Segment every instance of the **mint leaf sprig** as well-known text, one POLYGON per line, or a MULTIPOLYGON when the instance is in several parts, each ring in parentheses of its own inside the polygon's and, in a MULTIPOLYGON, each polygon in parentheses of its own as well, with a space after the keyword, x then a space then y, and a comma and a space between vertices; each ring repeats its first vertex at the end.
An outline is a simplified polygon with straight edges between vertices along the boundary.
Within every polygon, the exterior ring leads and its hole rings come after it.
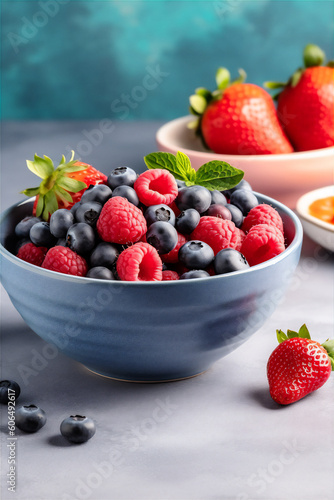
POLYGON ((244 175, 243 171, 234 167, 227 162, 215 160, 204 164, 197 171, 191 167, 191 163, 189 157, 179 150, 176 155, 165 152, 154 152, 149 154, 144 157, 145 164, 150 169, 165 169, 172 173, 176 179, 184 181, 186 186, 197 185, 203 186, 210 190, 217 190, 221 191, 233 188, 241 181, 244 175))

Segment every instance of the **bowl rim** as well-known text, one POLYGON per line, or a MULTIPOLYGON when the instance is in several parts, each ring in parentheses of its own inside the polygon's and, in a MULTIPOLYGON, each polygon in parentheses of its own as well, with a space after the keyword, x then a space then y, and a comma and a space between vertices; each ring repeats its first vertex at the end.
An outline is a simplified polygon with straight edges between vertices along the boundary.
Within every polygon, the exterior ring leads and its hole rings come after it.
POLYGON ((316 200, 329 196, 334 196, 334 184, 329 186, 328 186, 307 192, 298 199, 296 205, 296 210, 299 216, 304 220, 322 229, 330 232, 334 232, 334 224, 329 223, 322 220, 310 214, 308 210, 311 203, 316 200))
POLYGON ((173 143, 166 141, 166 131, 174 128, 181 124, 185 124, 191 120, 189 119, 194 119, 194 115, 185 115, 187 116, 179 117, 164 124, 156 131, 156 140, 159 146, 161 145, 164 147, 178 151, 180 148, 187 156, 196 154, 199 158, 203 158, 206 162, 210 159, 225 159, 223 160, 232 163, 235 159, 254 161, 255 156, 257 162, 280 161, 285 161, 294 159, 299 160, 323 157, 334 156, 334 146, 332 146, 315 150, 303 151, 298 151, 290 153, 278 154, 250 155, 235 155, 219 153, 215 153, 211 150, 206 151, 198 151, 200 150, 186 148, 182 146, 177 146, 173 143))
MULTIPOLYGON (((302 225, 297 215, 289 208, 280 202, 270 197, 254 191, 254 195, 261 197, 261 203, 273 204, 283 213, 289 216, 293 223, 295 228, 295 235, 289 246, 280 254, 267 261, 243 270, 224 274, 185 280, 155 281, 135 281, 105 280, 69 275, 46 269, 31 264, 20 259, 10 252, 0 242, 0 255, 6 258, 14 264, 38 274, 51 278, 63 281, 87 284, 95 283, 104 286, 113 286, 120 287, 125 286, 129 287, 136 286, 146 287, 157 286, 185 286, 190 283, 199 282, 203 283, 209 281, 220 279, 226 280, 233 279, 235 276, 253 273, 268 267, 277 263, 284 259, 293 252, 301 245, 303 237, 303 230, 302 225)), ((0 227, 3 222, 9 213, 17 207, 33 201, 34 197, 22 201, 13 205, 0 214, 0 227)))

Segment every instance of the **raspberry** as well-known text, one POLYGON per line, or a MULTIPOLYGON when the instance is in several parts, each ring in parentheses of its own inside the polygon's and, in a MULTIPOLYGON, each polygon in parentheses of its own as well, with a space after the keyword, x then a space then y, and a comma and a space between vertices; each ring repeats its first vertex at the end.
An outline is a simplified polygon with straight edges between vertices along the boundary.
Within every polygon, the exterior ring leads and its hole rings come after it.
POLYGON ((254 225, 261 224, 267 224, 272 225, 276 227, 283 233, 283 223, 281 218, 278 212, 272 206, 265 204, 261 204, 249 210, 250 211, 243 221, 242 229, 246 234, 254 225))
POLYGON ((181 211, 177 206, 174 200, 173 202, 168 205, 173 211, 176 217, 180 215, 181 211))
POLYGON ((178 253, 180 248, 188 241, 186 237, 180 233, 178 233, 178 241, 175 247, 169 253, 161 255, 161 259, 163 262, 170 263, 177 263, 178 261, 178 253))
POLYGON ((232 221, 210 216, 202 216, 199 223, 191 235, 191 240, 199 240, 208 244, 213 250, 215 255, 221 250, 228 247, 236 249, 240 243, 240 232, 239 230, 232 221))
POLYGON ((176 271, 168 270, 164 270, 166 271, 162 271, 162 281, 166 281, 179 280, 179 276, 177 272, 176 271))
POLYGON ((123 251, 118 258, 116 266, 118 275, 121 280, 128 281, 162 281, 162 262, 156 249, 147 243, 142 242, 138 242, 123 251))
POLYGON ((155 169, 142 172, 134 183, 134 188, 139 198, 140 202, 147 206, 159 204, 164 204, 169 205, 175 200, 178 194, 178 188, 175 179, 171 173, 164 169, 155 169))
POLYGON ((245 232, 241 229, 236 228, 239 230, 240 240, 238 245, 237 245, 235 249, 240 252, 241 251, 241 247, 244 240, 246 236, 245 232))
POLYGON ((267 224, 259 224, 254 226, 250 229, 243 242, 241 248, 241 252, 247 260, 250 266, 256 265, 266 261, 276 256, 285 250, 284 238, 280 230, 275 226, 267 224))
POLYGON ((87 272, 88 268, 87 264, 84 258, 80 256, 69 248, 61 246, 55 246, 50 249, 47 253, 43 262, 42 267, 46 269, 66 274, 80 276, 85 276, 87 272))
POLYGON ((37 266, 41 266, 48 250, 46 247, 38 247, 32 243, 26 243, 25 245, 21 246, 17 254, 17 257, 27 262, 37 266))
POLYGON ((146 233, 147 227, 146 221, 141 210, 129 202, 126 198, 115 196, 107 201, 103 207, 97 222, 97 230, 99 235, 104 241, 121 244, 135 243, 146 233))

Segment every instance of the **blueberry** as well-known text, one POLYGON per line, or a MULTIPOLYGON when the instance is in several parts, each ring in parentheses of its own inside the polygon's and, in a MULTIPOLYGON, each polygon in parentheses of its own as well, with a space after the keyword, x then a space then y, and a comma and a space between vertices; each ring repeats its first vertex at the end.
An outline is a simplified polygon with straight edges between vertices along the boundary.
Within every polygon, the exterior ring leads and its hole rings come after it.
POLYGON ((123 185, 127 185, 132 187, 137 177, 136 172, 132 169, 126 166, 123 166, 115 168, 108 177, 108 182, 107 180, 108 185, 111 189, 115 189, 118 186, 123 185))
POLYGON ((230 199, 231 203, 239 208, 242 212, 246 217, 250 210, 259 204, 257 197, 251 191, 243 189, 236 189, 231 195, 230 199))
POLYGON ((33 433, 37 431, 42 428, 45 424, 47 419, 44 411, 40 408, 32 404, 28 406, 23 406, 17 409, 16 410, 15 419, 15 423, 18 428, 24 432, 33 433))
POLYGON ((110 280, 114 280, 115 278, 111 270, 105 267, 101 266, 98 266, 90 268, 86 275, 86 277, 90 278, 101 279, 110 280))
POLYGON ((90 418, 84 416, 76 415, 75 416, 71 416, 63 420, 60 426, 60 431, 63 436, 69 441, 76 444, 83 443, 87 441, 95 435, 96 429, 94 421, 90 418))
POLYGON ((176 179, 175 178, 177 185, 178 189, 180 189, 184 187, 186 187, 186 185, 185 181, 180 180, 176 179))
POLYGON ((59 238, 56 243, 56 246, 61 246, 65 247, 67 246, 66 243, 67 242, 66 237, 64 238, 59 238))
POLYGON ((211 205, 215 204, 224 205, 224 207, 227 203, 227 200, 223 193, 217 190, 213 190, 212 192, 211 190, 211 205))
POLYGON ((146 239, 148 243, 155 247, 159 254, 164 254, 168 253, 175 248, 178 241, 178 235, 176 229, 170 223, 162 221, 158 221, 151 224, 148 229, 146 235, 146 239))
POLYGON ((224 206, 220 204, 212 204, 205 213, 205 215, 210 216, 216 217, 227 220, 231 220, 232 219, 232 215, 230 211, 228 210, 227 206, 224 206))
POLYGON ((148 226, 155 222, 160 221, 168 222, 174 226, 175 224, 175 214, 171 208, 164 204, 160 204, 158 205, 154 205, 150 206, 145 210, 144 215, 148 226))
POLYGON ((51 234, 57 238, 65 238, 67 231, 72 224, 73 226, 74 220, 74 215, 69 210, 65 209, 58 209, 51 215, 50 222, 50 230, 51 234))
POLYGON ((13 396, 14 396, 16 400, 19 396, 21 391, 20 387, 18 383, 12 380, 4 380, 0 381, 0 403, 4 404, 8 404, 8 400, 13 400, 13 396))
POLYGON ((218 252, 215 258, 214 263, 214 267, 216 274, 222 274, 229 273, 235 271, 244 270, 250 267, 245 257, 241 253, 234 249, 230 248, 225 248, 218 252))
POLYGON ((111 270, 113 270, 120 252, 116 246, 110 243, 102 242, 97 245, 93 251, 90 256, 90 263, 91 267, 95 267, 100 266, 106 267, 111 270))
POLYGON ((191 270, 182 274, 179 279, 181 280, 186 279, 193 279, 197 278, 210 277, 209 273, 203 270, 191 270))
POLYGON ((233 221, 236 227, 241 228, 241 227, 243 223, 244 217, 242 212, 239 208, 232 204, 227 204, 226 208, 230 211, 232 218, 231 220, 233 221))
POLYGON ((94 248, 95 244, 95 234, 93 228, 89 225, 85 223, 80 222, 72 225, 67 232, 66 238, 68 247, 79 254, 85 254, 89 252, 94 248))
POLYGON ((201 241, 195 240, 191 240, 180 247, 178 254, 178 258, 180 263, 184 265, 189 269, 196 269, 198 270, 207 268, 212 262, 214 258, 214 253, 211 247, 207 244, 201 241))
POLYGON ((177 218, 176 217, 175 226, 178 232, 184 234, 190 234, 197 226, 200 220, 200 215, 198 211, 192 208, 190 208, 181 212, 177 218))
POLYGON ((223 194, 228 198, 230 198, 231 194, 238 189, 244 189, 250 191, 252 191, 252 187, 251 186, 246 180, 242 179, 237 185, 232 188, 228 190, 222 191, 222 195, 223 194))
POLYGON ((39 222, 41 222, 41 219, 37 217, 32 216, 28 216, 21 220, 15 227, 15 235, 19 238, 28 238, 29 236, 30 230, 32 226, 39 222))
POLYGON ((77 209, 78 209, 81 204, 81 201, 80 201, 76 203, 71 207, 70 211, 74 216, 75 217, 77 209))
POLYGON ((85 223, 93 227, 95 227, 97 221, 99 217, 100 213, 102 209, 102 205, 98 202, 94 201, 88 201, 80 205, 76 211, 75 217, 77 222, 85 223))
POLYGON ((112 190, 107 185, 103 184, 99 184, 95 185, 90 185, 88 189, 84 192, 81 198, 81 203, 93 202, 97 202, 103 205, 111 198, 112 194, 112 190))
POLYGON ((38 222, 31 227, 29 235, 32 242, 37 246, 42 246, 48 248, 54 246, 56 242, 56 238, 51 234, 50 230, 50 226, 48 222, 41 221, 43 222, 38 222))
POLYGON ((112 197, 119 196, 126 198, 129 202, 138 207, 140 202, 136 192, 132 187, 125 185, 122 185, 118 186, 113 190, 112 197))
POLYGON ((194 208, 200 213, 204 213, 209 207, 211 203, 211 192, 203 186, 193 185, 193 186, 181 188, 175 201, 177 206, 181 211, 185 210, 189 208, 194 208))

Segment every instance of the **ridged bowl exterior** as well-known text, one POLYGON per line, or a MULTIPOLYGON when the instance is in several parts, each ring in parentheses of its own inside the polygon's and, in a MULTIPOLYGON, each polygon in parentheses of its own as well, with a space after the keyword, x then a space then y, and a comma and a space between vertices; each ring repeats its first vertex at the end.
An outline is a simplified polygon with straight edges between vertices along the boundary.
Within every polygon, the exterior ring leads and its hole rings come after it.
POLYGON ((16 223, 31 212, 32 202, 25 203, 12 207, 1 215, 1 280, 14 306, 32 330, 70 357, 82 363, 91 370, 105 376, 128 381, 165 381, 189 377, 205 371, 216 361, 235 349, 260 328, 282 298, 299 260, 302 240, 301 224, 294 213, 279 203, 259 194, 259 201, 271 204, 278 209, 284 221, 287 238, 290 244, 282 254, 271 260, 248 270, 220 276, 191 280, 164 282, 125 282, 98 280, 69 276, 42 269, 22 261, 5 249, 11 245, 11 234, 16 223))

